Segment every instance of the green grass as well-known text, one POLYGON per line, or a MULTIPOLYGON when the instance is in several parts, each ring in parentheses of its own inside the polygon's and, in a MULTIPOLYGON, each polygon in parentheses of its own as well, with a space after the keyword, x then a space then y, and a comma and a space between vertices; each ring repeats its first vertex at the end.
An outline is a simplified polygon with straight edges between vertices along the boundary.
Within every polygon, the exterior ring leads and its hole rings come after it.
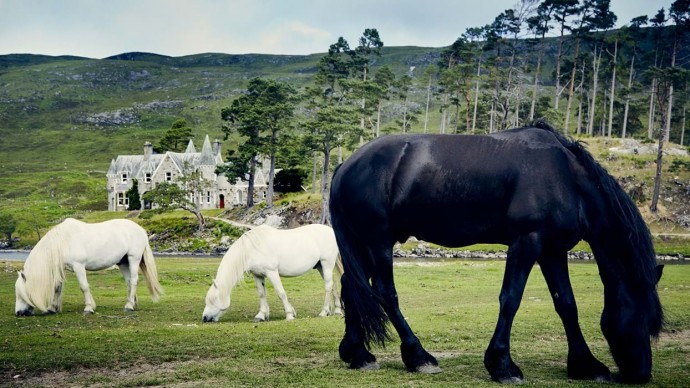
MULTIPOLYGON (((301 277, 285 279, 284 286, 299 316, 289 323, 275 294, 270 288, 271 321, 258 324, 251 321, 258 309, 256 291, 250 277, 233 291, 231 307, 218 324, 201 324, 205 292, 215 274, 219 258, 163 258, 158 260, 160 279, 167 293, 158 304, 150 302, 142 283, 139 288, 140 309, 132 314, 124 313, 125 288, 118 270, 89 273, 89 280, 98 306, 95 315, 82 316, 83 299, 73 274, 68 273, 62 313, 57 315, 16 318, 13 313, 15 271, 21 262, 0 262, 0 340, 3 350, 0 354, 0 383, 66 386, 218 385, 245 386, 493 386, 482 364, 483 352, 491 336, 497 315, 499 290, 504 266, 503 261, 439 261, 432 265, 402 261, 394 270, 403 313, 427 349, 437 356, 444 372, 436 376, 406 373, 399 356, 399 344, 393 341, 385 349, 374 348, 382 369, 366 372, 348 370, 338 357, 337 348, 345 326, 341 317, 317 318, 323 296, 323 285, 316 270, 301 277)), ((591 386, 597 383, 568 383, 565 367, 567 347, 561 324, 553 309, 547 289, 536 269, 527 286, 521 308, 515 320, 512 339, 513 357, 522 368, 529 385, 591 386)), ((672 265, 667 267, 658 289, 668 319, 666 330, 654 345, 654 377, 651 386, 682 386, 690 380, 687 362, 690 357, 690 311, 687 300, 690 283, 690 266, 672 265)), ((583 332, 594 354, 610 367, 614 365, 598 326, 602 303, 602 289, 596 265, 589 263, 572 263, 569 269, 578 304, 583 332)))

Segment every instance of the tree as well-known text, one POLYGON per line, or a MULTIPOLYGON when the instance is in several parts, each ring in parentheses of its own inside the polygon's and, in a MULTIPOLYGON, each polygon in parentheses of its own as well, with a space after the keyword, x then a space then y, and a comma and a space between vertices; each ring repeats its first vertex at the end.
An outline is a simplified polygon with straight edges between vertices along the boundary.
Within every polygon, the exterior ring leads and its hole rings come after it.
POLYGON ((154 148, 157 153, 163 153, 167 151, 178 152, 183 152, 192 136, 192 130, 188 125, 185 119, 181 118, 175 121, 160 140, 158 145, 154 148))
MULTIPOLYGON (((669 13, 674 22, 673 33, 673 40, 671 54, 671 62, 670 66, 672 71, 676 66, 676 60, 681 46, 685 36, 690 32, 690 0, 675 0, 670 7, 669 13)), ((666 118, 665 128, 667 132, 667 138, 670 138, 671 120, 672 116, 674 91, 674 81, 669 84, 668 99, 668 104, 666 118)), ((684 72, 676 72, 679 74, 684 74, 684 72)))
MULTIPOLYGON (((663 28, 662 27, 666 24, 667 20, 665 9, 661 8, 650 21, 653 27, 653 31, 655 32, 655 49, 654 62, 653 66, 655 67, 659 66, 660 58, 659 54, 661 49, 663 28)), ((648 117, 648 138, 652 139, 654 130, 656 114, 656 108, 655 104, 656 98, 657 81, 656 78, 652 78, 650 87, 651 91, 649 92, 650 98, 648 117)))
POLYGON ((234 131, 246 139, 238 147, 237 153, 232 150, 228 151, 228 163, 217 171, 224 174, 232 181, 238 177, 243 178, 246 172, 249 176, 247 195, 247 208, 254 206, 254 177, 258 163, 258 154, 265 153, 270 156, 269 191, 267 198, 269 206, 273 206, 273 177, 275 169, 275 158, 280 142, 278 132, 290 125, 296 103, 296 90, 286 83, 256 77, 250 80, 246 93, 234 100, 230 106, 221 109, 221 118, 224 122, 223 129, 226 140, 234 131), (267 138, 262 136, 263 131, 269 133, 267 138))
POLYGON ((328 52, 319 62, 314 84, 306 88, 304 96, 307 117, 304 126, 306 130, 303 140, 306 147, 323 154, 321 181, 322 213, 321 223, 330 223, 328 200, 330 173, 330 159, 331 151, 336 148, 341 149, 344 145, 352 148, 360 142, 366 135, 361 122, 362 113, 361 102, 362 94, 356 92, 362 90, 357 83, 349 79, 357 74, 355 66, 358 62, 354 50, 350 50, 348 42, 341 36, 336 43, 330 45, 328 52))
POLYGON ((561 68, 564 52, 565 33, 571 30, 571 19, 573 15, 577 14, 579 0, 544 0, 542 13, 552 14, 554 19, 558 24, 559 38, 558 49, 556 58, 555 81, 556 85, 555 92, 554 106, 557 111, 559 108, 560 95, 565 87, 561 88, 561 68))
POLYGON ((321 101, 314 101, 314 92, 318 93, 318 89, 310 88, 311 101, 308 105, 313 113, 305 124, 306 131, 303 140, 307 148, 320 152, 323 156, 323 165, 321 177, 322 214, 320 222, 326 224, 330 223, 328 204, 328 196, 330 176, 330 164, 331 154, 334 149, 348 143, 352 145, 358 141, 359 136, 363 136, 364 134, 357 122, 358 114, 357 108, 351 105, 335 104, 325 104, 321 101))
POLYGON ((141 210, 141 203, 138 185, 138 180, 133 178, 133 182, 132 186, 125 194, 128 199, 128 210, 132 211, 133 210, 141 210))
POLYGON ((455 106, 455 133, 459 132, 460 122, 459 118, 461 101, 465 102, 466 106, 465 115, 465 130, 470 130, 470 123, 471 83, 474 73, 475 51, 465 35, 457 39, 449 48, 443 51, 441 55, 442 63, 448 66, 441 69, 439 83, 448 94, 450 103, 455 106))
MULTIPOLYGON (((574 86, 579 58, 581 41, 590 34, 593 30, 605 30, 612 27, 615 23, 617 17, 610 10, 610 0, 583 0, 582 4, 578 9, 579 18, 573 31, 575 38, 575 51, 573 57, 573 62, 571 76, 569 83, 568 99, 565 117, 564 132, 569 132, 569 121, 574 92, 574 86)), ((595 47, 595 54, 593 59, 595 67, 594 75, 597 74, 596 44, 595 47)), ((596 96, 596 76, 594 79, 593 95, 596 96)), ((591 105, 590 112, 594 110, 595 101, 593 96, 591 105)), ((590 113, 591 118, 589 124, 591 125, 594 117, 593 113, 590 113)))
POLYGON ((644 15, 632 19, 628 28, 621 29, 621 32, 625 41, 632 44, 630 64, 628 72, 628 81, 624 92, 625 94, 624 115, 622 124, 621 137, 625 138, 627 134, 628 117, 630 112, 630 106, 633 87, 634 68, 637 53, 638 41, 642 38, 641 27, 648 23, 648 17, 644 15))
MULTIPOLYGON (((661 113, 661 118, 660 122, 664 125, 668 126, 671 120, 666 117, 672 111, 667 107, 671 102, 673 84, 683 84, 688 77, 688 71, 677 67, 658 68, 654 67, 646 72, 646 76, 656 80, 655 99, 661 113)), ((664 143, 668 140, 669 128, 663 126, 659 130, 658 149, 656 163, 656 169, 652 199, 650 210, 656 212, 660 192, 663 157, 663 149, 664 143)))
POLYGON ((155 205, 153 211, 161 213, 177 209, 181 209, 193 213, 197 220, 199 232, 203 231, 205 224, 205 220, 201 211, 201 199, 205 191, 211 186, 211 182, 204 178, 202 174, 197 170, 192 171, 189 165, 185 164, 180 175, 175 182, 162 182, 158 184, 151 190, 144 194, 143 199, 155 205))
POLYGON ((0 213, 0 231, 6 238, 8 246, 11 247, 13 243, 12 235, 15 231, 17 227, 17 222, 15 218, 11 214, 7 213, 0 213))
POLYGON ((537 8, 536 15, 528 18, 527 23, 528 28, 538 40, 537 44, 537 58, 530 111, 528 119, 530 121, 534 120, 535 114, 535 110, 538 98, 538 90, 541 70, 541 66, 545 47, 544 43, 545 39, 545 35, 551 30, 550 22, 552 17, 553 9, 546 2, 540 4, 537 8))
MULTIPOLYGON (((256 78, 250 80, 246 93, 233 102, 231 108, 222 110, 222 118, 236 124, 238 129, 242 134, 249 135, 249 155, 250 163, 260 153, 268 155, 270 161, 266 202, 268 207, 273 207, 274 185, 274 176, 277 154, 282 142, 280 135, 282 131, 292 126, 292 121, 297 100, 297 91, 287 83, 268 79, 256 78)), ((253 176, 254 169, 251 165, 249 173, 253 176)), ((248 208, 253 192, 252 188, 252 195, 248 197, 248 208)), ((238 162, 244 161, 240 158, 238 162)), ((229 132, 231 127, 227 127, 229 132)))
POLYGON ((373 137, 379 137, 381 132, 380 128, 381 122, 381 115, 384 101, 390 100, 393 86, 395 83, 395 75, 388 66, 382 66, 377 70, 371 83, 373 93, 371 93, 372 97, 372 102, 376 103, 376 116, 375 123, 372 127, 373 137))

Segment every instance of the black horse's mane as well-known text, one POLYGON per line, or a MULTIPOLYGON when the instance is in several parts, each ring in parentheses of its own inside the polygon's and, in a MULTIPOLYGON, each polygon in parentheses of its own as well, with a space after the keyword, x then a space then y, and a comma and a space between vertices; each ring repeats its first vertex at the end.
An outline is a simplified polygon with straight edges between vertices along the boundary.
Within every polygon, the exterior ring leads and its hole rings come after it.
POLYGON ((530 126, 551 132, 565 148, 572 152, 592 177, 599 183, 603 198, 622 226, 628 230, 630 234, 628 238, 634 248, 630 252, 634 261, 626 272, 634 276, 638 279, 653 287, 657 283, 656 266, 656 260, 649 260, 656 257, 650 232, 636 205, 619 184, 592 156, 590 152, 585 148, 584 142, 568 138, 560 133, 544 120, 537 120, 530 126))

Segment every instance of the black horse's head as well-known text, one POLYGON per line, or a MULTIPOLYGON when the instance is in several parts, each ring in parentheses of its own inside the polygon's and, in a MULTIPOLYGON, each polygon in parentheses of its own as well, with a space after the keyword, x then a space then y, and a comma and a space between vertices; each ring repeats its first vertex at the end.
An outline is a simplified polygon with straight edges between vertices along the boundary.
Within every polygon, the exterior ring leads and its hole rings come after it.
MULTIPOLYGON (((660 331, 663 324, 663 314, 656 290, 656 284, 650 285, 632 285, 625 286, 621 284, 607 290, 605 305, 601 318, 601 325, 602 331, 608 343, 613 357, 619 369, 618 379, 625 383, 639 384, 648 382, 651 378, 652 361, 651 342, 652 337, 656 337, 660 331)), ((657 283, 661 276, 663 266, 657 266, 657 283)))

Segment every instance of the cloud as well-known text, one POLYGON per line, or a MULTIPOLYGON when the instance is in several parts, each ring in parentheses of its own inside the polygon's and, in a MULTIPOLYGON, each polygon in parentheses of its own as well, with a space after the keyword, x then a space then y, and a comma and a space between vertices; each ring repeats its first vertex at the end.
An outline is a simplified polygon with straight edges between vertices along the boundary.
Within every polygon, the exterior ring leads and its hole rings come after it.
MULTIPOLYGON (((410 45, 436 47, 448 46, 468 28, 488 24, 503 10, 514 6, 518 0, 496 0, 472 2, 453 0, 399 0, 394 2, 381 0, 152 0, 119 0, 109 1, 75 0, 46 1, 36 0, 0 0, 0 54, 27 53, 54 55, 76 55, 101 58, 129 51, 144 51, 174 56, 211 52, 234 53, 306 54, 323 52, 341 36, 355 46, 365 28, 376 28, 386 46, 410 45)), ((625 24, 633 17, 645 14, 651 16, 661 7, 668 8, 672 0, 612 0, 612 9, 618 16, 618 26, 625 24)))

